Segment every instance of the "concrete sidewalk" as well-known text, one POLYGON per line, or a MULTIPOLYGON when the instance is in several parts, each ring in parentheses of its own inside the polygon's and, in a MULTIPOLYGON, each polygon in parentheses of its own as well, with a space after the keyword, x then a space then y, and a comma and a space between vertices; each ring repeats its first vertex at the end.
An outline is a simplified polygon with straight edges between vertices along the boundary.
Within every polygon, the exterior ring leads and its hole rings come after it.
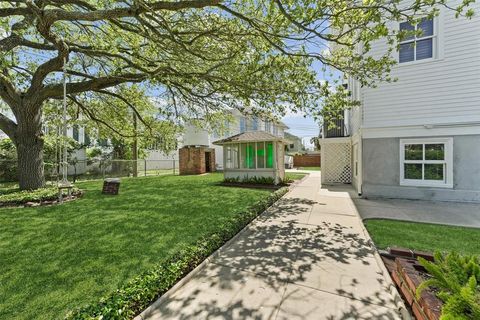
POLYGON ((400 319, 396 292, 383 266, 379 264, 349 193, 349 189, 320 189, 320 175, 317 171, 309 176, 229 243, 218 251, 209 261, 196 270, 180 285, 176 286, 141 314, 137 319, 276 319, 280 320, 307 319, 400 319))

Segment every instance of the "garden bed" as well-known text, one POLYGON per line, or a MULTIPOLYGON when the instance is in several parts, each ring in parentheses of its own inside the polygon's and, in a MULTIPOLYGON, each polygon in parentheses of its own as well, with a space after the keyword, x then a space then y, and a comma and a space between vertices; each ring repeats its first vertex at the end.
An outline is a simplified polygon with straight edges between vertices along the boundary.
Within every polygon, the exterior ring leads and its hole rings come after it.
POLYGON ((242 181, 239 179, 226 179, 222 181, 219 185, 231 187, 250 188, 258 189, 277 190, 283 187, 288 187, 299 183, 305 179, 309 175, 306 173, 287 173, 284 180, 278 184, 273 184, 273 179, 265 178, 254 178, 246 179, 242 181))
MULTIPOLYGON (((59 203, 59 191, 57 187, 46 187, 38 190, 30 191, 26 190, 22 191, 16 188, 7 189, 0 193, 0 207, 30 207, 50 205, 59 203)), ((62 191, 64 202, 71 201, 80 198, 83 193, 80 189, 73 187, 69 197, 66 190, 62 191)))
POLYGON ((421 257, 429 261, 434 261, 433 255, 425 252, 414 251, 401 248, 393 248, 386 252, 381 252, 382 259, 405 303, 411 311, 416 320, 436 320, 440 319, 443 302, 436 296, 436 292, 431 289, 424 289, 419 297, 416 295, 419 285, 431 277, 423 266, 418 263, 417 258, 421 257))

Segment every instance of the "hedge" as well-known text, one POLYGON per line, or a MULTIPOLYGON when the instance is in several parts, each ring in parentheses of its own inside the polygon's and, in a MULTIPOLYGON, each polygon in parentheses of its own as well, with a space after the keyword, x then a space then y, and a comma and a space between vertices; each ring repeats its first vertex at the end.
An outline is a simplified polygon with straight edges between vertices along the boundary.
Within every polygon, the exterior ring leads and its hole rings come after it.
POLYGON ((132 279, 121 288, 103 298, 98 302, 70 312, 64 319, 70 320, 89 319, 132 319, 168 290, 177 282, 191 271, 221 246, 235 235, 256 217, 279 199, 287 192, 288 188, 284 187, 270 194, 267 198, 256 203, 245 212, 236 213, 215 232, 204 237, 196 243, 188 247, 169 259, 164 263, 157 266, 132 279))

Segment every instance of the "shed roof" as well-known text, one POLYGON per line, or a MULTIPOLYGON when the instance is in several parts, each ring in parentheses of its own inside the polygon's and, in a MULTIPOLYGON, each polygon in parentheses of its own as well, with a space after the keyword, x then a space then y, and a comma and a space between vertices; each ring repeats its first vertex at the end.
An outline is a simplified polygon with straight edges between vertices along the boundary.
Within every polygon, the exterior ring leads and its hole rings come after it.
POLYGON ((221 145, 233 143, 252 142, 275 141, 281 142, 285 143, 285 140, 281 137, 279 137, 263 131, 249 131, 245 132, 231 136, 227 138, 213 142, 213 144, 217 145, 221 145))

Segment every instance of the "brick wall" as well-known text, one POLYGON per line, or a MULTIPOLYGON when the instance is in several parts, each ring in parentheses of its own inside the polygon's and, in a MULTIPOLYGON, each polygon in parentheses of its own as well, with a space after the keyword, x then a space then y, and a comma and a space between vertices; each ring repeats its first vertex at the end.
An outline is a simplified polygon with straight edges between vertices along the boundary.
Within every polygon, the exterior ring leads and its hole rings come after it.
POLYGON ((209 152, 210 154, 210 172, 215 172, 215 150, 211 148, 203 147, 194 147, 188 146, 180 149, 179 152, 179 169, 181 175, 196 174, 202 174, 207 172, 206 163, 206 153, 209 152))
POLYGON ((294 167, 320 167, 320 160, 321 162, 320 154, 307 154, 303 155, 298 155, 294 156, 294 167))

